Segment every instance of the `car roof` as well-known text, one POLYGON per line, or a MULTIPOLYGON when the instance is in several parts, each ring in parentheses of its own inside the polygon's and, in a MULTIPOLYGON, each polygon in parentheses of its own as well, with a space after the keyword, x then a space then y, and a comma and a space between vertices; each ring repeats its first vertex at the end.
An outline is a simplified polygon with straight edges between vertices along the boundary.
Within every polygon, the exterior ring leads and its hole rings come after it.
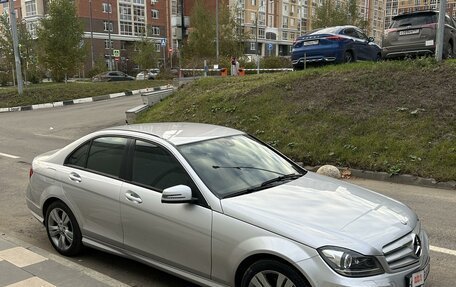
POLYGON ((164 122, 160 123, 149 123, 129 125, 115 127, 106 129, 107 131, 117 130, 138 132, 155 136, 168 141, 175 145, 181 145, 201 141, 213 139, 222 137, 245 134, 244 132, 234 129, 226 127, 215 125, 199 123, 183 122, 164 122))
POLYGON ((350 28, 359 29, 358 27, 351 25, 342 25, 340 26, 335 26, 320 28, 318 28, 309 32, 304 35, 300 36, 300 37, 304 36, 321 34, 332 33, 337 33, 343 29, 350 28))

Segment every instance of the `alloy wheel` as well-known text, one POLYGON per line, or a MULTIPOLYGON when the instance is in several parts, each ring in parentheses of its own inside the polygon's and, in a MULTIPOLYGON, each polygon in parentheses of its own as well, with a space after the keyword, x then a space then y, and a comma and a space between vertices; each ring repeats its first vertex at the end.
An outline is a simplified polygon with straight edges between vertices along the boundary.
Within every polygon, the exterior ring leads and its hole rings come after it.
POLYGON ((73 226, 70 218, 67 213, 63 210, 59 208, 54 208, 49 214, 47 222, 47 227, 49 232, 49 236, 52 241, 54 246, 62 251, 66 251, 72 247, 73 241, 73 226))
POLYGON ((296 287, 296 286, 293 282, 293 281, 283 274, 277 271, 269 270, 263 270, 265 271, 258 272, 251 280, 248 286, 251 287, 296 287))

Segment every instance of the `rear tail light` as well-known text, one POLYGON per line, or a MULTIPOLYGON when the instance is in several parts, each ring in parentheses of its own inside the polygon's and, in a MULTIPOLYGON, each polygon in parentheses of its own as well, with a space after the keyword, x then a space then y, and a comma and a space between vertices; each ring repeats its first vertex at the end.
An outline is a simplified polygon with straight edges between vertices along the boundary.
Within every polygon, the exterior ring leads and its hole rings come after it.
POLYGON ((33 174, 33 168, 31 167, 29 171, 29 178, 31 178, 33 174))
POLYGON ((345 38, 340 36, 334 35, 333 36, 329 36, 325 38, 328 40, 335 41, 341 41, 345 40, 345 38))
POLYGON ((422 26, 422 28, 424 28, 437 29, 438 24, 436 23, 430 23, 432 24, 427 24, 422 26))
POLYGON ((392 29, 387 29, 384 31, 384 35, 386 36, 390 33, 392 32, 396 32, 399 31, 395 28, 390 28, 392 29))

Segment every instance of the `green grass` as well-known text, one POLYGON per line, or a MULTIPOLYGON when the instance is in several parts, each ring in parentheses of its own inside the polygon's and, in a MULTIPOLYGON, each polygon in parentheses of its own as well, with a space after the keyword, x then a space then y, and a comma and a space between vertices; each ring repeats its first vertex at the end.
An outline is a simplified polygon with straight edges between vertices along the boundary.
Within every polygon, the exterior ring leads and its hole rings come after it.
POLYGON ((456 180, 456 87, 454 80, 456 61, 448 61, 440 64, 428 59, 423 60, 373 63, 358 63, 314 68, 299 72, 220 78, 205 78, 181 89, 174 95, 153 107, 139 118, 138 122, 175 121, 186 121, 212 123, 237 128, 252 134, 276 147, 295 160, 308 165, 332 164, 369 170, 384 171, 394 174, 410 174, 425 177, 431 177, 441 181, 456 180))
POLYGON ((0 108, 29 105, 81 98, 98 96, 113 93, 135 90, 143 88, 154 87, 169 84, 171 81, 127 81, 123 82, 99 82, 95 83, 89 82, 57 83, 46 83, 27 86, 24 89, 24 94, 20 97, 17 92, 17 88, 12 87, 0 88, 0 108))

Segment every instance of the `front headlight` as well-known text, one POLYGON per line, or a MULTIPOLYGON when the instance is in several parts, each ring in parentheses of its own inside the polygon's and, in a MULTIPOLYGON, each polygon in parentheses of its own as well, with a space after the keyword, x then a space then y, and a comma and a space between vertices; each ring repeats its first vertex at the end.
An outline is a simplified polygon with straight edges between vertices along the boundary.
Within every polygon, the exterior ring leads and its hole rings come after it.
POLYGON ((353 277, 361 277, 372 276, 384 273, 384 271, 382 267, 378 261, 374 256, 366 256, 351 250, 346 249, 338 247, 328 246, 330 247, 324 247, 317 249, 320 255, 327 264, 335 271, 340 274, 344 276, 353 277))

